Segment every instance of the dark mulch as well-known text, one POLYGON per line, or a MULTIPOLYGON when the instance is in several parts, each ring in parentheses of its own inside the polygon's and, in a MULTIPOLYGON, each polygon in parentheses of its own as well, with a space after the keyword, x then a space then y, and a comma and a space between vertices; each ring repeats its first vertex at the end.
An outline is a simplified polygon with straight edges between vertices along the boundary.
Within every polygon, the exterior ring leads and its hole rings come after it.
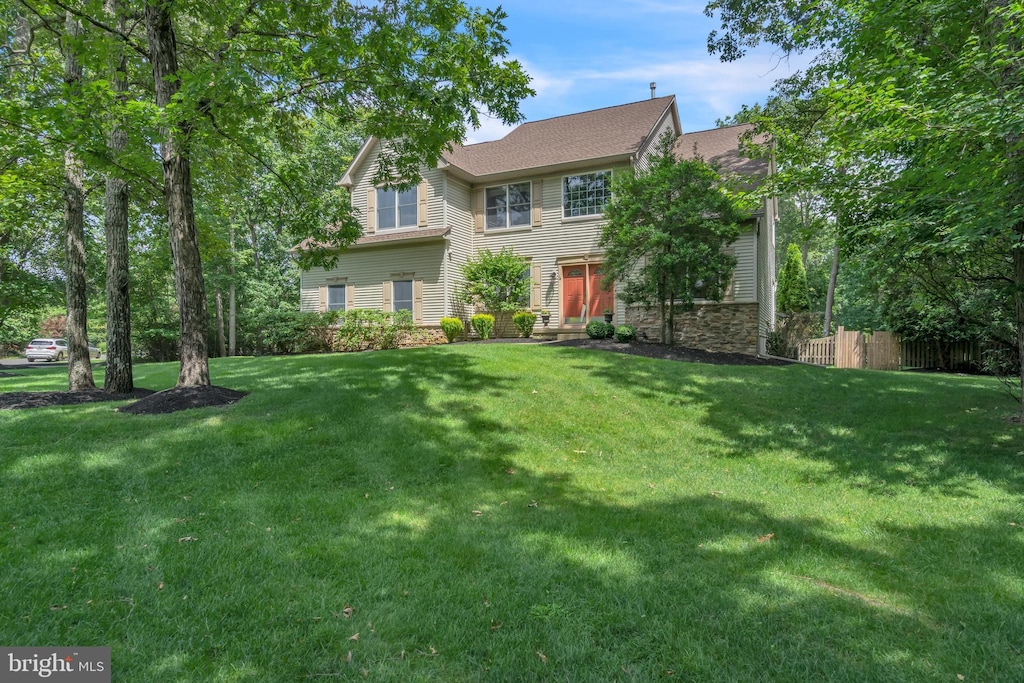
POLYGON ((0 409, 19 409, 74 405, 89 403, 139 399, 152 395, 154 391, 140 388, 130 393, 110 393, 100 389, 96 389, 72 392, 66 391, 20 392, 12 392, 0 393, 0 409))
POLYGON ((600 350, 641 356, 658 359, 720 365, 760 365, 779 366, 790 365, 785 361, 735 353, 721 353, 676 346, 670 346, 647 342, 635 342, 623 344, 610 339, 588 339, 553 341, 550 345, 600 350))
POLYGON ((194 386, 174 388, 152 394, 130 405, 117 409, 121 412, 139 415, 144 414, 164 414, 186 409, 230 405, 244 397, 247 393, 216 386, 194 386))

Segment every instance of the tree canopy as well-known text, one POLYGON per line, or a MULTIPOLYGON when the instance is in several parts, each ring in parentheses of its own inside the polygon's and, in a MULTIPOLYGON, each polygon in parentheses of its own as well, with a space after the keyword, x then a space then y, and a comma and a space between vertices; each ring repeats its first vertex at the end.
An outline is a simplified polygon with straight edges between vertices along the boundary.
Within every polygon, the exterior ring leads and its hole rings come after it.
MULTIPOLYGON (((923 240, 919 245, 933 255, 996 249, 984 281, 1013 323, 1015 372, 1022 373, 1024 351, 1024 6, 1000 0, 938 0, 926 3, 894 3, 883 0, 845 0, 809 4, 796 0, 712 0, 705 13, 720 17, 722 30, 709 36, 709 49, 728 60, 740 58, 746 49, 765 41, 787 52, 816 51, 811 67, 783 87, 813 114, 809 119, 822 134, 833 167, 844 172, 845 209, 868 206, 867 215, 840 222, 841 240, 852 248, 894 235, 923 240)), ((1020 373, 1014 381, 1024 415, 1020 373)), ((889 252, 886 264, 899 256, 889 252)))
MULTIPOLYGON (((305 256, 326 261, 359 236, 359 231, 342 191, 323 187, 321 176, 275 153, 308 136, 308 120, 322 112, 342 128, 392 141, 379 166, 380 178, 415 178, 422 164, 433 165, 445 148, 464 139, 466 126, 478 126, 483 111, 508 124, 520 120, 519 102, 531 92, 523 67, 509 57, 502 10, 474 10, 459 0, 407 0, 372 4, 286 2, 262 3, 218 0, 202 3, 100 0, 70 4, 52 0, 24 0, 1 10, 0 141, 13 155, 0 161, 5 176, 0 202, 34 201, 12 194, 28 170, 54 164, 67 150, 83 163, 86 173, 108 173, 132 183, 134 202, 161 192, 168 224, 180 326, 181 384, 208 384, 206 341, 209 327, 201 255, 208 240, 196 218, 194 185, 238 189, 237 179, 259 176, 262 189, 252 193, 282 209, 276 219, 284 233, 311 238, 325 250, 305 256), (82 77, 73 88, 61 81, 61 63, 70 57, 80 66, 82 77), (107 144, 114 130, 124 137, 119 145, 107 144), (64 26, 82 26, 72 36, 64 26)), ((198 212, 216 216, 216 209, 199 206, 198 212)))

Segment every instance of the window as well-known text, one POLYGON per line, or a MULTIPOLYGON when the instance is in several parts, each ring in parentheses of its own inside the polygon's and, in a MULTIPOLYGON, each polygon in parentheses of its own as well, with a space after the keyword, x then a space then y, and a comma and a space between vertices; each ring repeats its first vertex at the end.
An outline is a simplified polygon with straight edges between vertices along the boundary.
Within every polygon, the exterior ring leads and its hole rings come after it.
POLYGON ((593 173, 567 176, 563 177, 563 218, 601 214, 611 195, 610 189, 611 171, 602 171, 593 173))
POLYGON ((489 188, 485 189, 485 205, 486 229, 496 229, 521 226, 529 226, 531 222, 531 183, 512 184, 489 188))
POLYGON ((388 230, 400 228, 417 227, 417 188, 413 187, 407 190, 401 191, 381 187, 376 190, 377 209, 377 230, 388 230))
POLYGON ((407 310, 413 313, 413 284, 412 280, 395 280, 393 283, 393 311, 407 310))
POLYGON ((340 285, 328 285, 328 292, 327 309, 345 311, 346 309, 346 285, 342 284, 340 285))

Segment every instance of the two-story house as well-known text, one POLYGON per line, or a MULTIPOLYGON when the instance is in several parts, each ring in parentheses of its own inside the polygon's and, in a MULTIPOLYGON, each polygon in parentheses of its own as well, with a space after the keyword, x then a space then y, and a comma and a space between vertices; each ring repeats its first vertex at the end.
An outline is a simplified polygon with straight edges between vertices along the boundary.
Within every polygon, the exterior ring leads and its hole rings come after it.
MULTIPOLYGON (((598 243, 614 170, 644 167, 664 132, 682 133, 674 95, 522 124, 500 140, 456 147, 434 168, 423 168, 420 185, 401 192, 372 183, 382 142, 372 137, 363 144, 340 183, 350 190, 352 202, 363 224, 363 235, 342 253, 334 269, 313 268, 301 274, 301 308, 306 311, 359 308, 410 310, 417 325, 438 326, 441 317, 457 313, 462 264, 483 249, 495 251, 508 246, 528 261, 531 286, 530 309, 551 311, 549 326, 536 325, 538 334, 578 334, 590 319, 601 319, 604 310, 613 309, 615 323, 634 323, 652 339, 657 339, 661 328, 653 314, 625 303, 602 285, 602 251, 598 243)), ((749 218, 749 229, 730 247, 738 261, 731 286, 722 302, 701 302, 677 322, 677 343, 700 348, 748 353, 764 352, 764 337, 774 319, 774 201, 768 200, 749 218)), ((744 158, 739 140, 746 127, 738 126, 680 135, 675 149, 682 158, 698 155, 728 171, 746 174, 754 181, 772 170, 768 161, 744 158)))

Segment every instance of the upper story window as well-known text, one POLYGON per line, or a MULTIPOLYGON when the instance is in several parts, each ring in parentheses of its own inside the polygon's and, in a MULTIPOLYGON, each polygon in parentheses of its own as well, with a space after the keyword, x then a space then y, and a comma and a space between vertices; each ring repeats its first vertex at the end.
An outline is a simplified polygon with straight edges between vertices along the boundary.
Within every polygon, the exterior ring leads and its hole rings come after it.
POLYGON ((612 174, 609 170, 585 174, 571 175, 563 177, 563 218, 602 214, 611 196, 610 183, 612 174))
POLYGON ((510 184, 485 189, 485 205, 486 229, 496 229, 531 225, 531 182, 516 184, 510 184))
POLYGON ((377 230, 386 230, 402 228, 411 228, 417 226, 417 188, 413 187, 407 190, 401 191, 385 188, 377 188, 376 195, 377 230))

